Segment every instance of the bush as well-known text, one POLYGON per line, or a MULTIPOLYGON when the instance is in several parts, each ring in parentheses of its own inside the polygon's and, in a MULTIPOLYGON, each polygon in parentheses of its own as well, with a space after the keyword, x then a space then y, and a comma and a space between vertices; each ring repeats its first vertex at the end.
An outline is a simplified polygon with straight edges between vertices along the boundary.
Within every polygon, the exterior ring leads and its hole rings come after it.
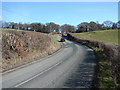
POLYGON ((111 63, 111 68, 112 70, 111 75, 115 81, 116 83, 116 85, 120 86, 120 64, 119 57, 120 59, 120 54, 117 53, 120 53, 120 45, 116 45, 107 43, 104 43, 100 41, 93 40, 79 39, 74 36, 73 36, 70 34, 68 34, 67 37, 71 40, 72 40, 86 44, 89 44, 95 47, 101 48, 105 54, 108 61, 109 62, 111 63))

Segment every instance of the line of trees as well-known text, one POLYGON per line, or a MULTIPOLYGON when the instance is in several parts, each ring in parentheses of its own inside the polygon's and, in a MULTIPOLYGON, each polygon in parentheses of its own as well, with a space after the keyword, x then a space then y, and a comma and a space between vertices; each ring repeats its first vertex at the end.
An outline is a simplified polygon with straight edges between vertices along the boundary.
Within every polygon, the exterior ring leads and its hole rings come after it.
POLYGON ((105 21, 101 24, 91 21, 90 23, 86 22, 83 22, 78 25, 77 24, 77 28, 78 28, 76 32, 86 32, 100 30, 105 30, 116 29, 120 28, 120 21, 116 23, 114 23, 111 21, 107 21, 109 20, 105 21))
POLYGON ((61 33, 76 32, 78 33, 82 32, 86 32, 99 30, 103 30, 116 29, 120 28, 120 21, 116 22, 118 23, 114 23, 111 21, 107 21, 109 20, 106 21, 101 24, 97 23, 99 22, 94 22, 92 21, 88 23, 89 22, 83 22, 77 25, 76 27, 72 25, 66 24, 60 26, 60 25, 53 22, 48 23, 44 24, 40 23, 33 23, 29 24, 25 23, 25 24, 20 23, 8 22, 2 22, 2 23, 1 27, 4 28, 18 29, 22 30, 26 30, 40 32, 47 33, 56 32, 61 33))

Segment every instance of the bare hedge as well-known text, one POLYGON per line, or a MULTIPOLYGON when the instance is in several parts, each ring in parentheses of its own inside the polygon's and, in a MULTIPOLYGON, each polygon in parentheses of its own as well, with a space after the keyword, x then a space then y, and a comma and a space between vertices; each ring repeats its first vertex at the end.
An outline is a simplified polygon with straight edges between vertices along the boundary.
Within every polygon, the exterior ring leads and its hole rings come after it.
POLYGON ((111 67, 112 71, 111 74, 117 85, 120 86, 120 53, 119 55, 120 51, 120 45, 116 45, 102 42, 101 41, 93 40, 89 40, 77 38, 74 36, 70 34, 67 35, 68 39, 73 40, 79 42, 83 42, 87 44, 89 44, 96 47, 101 48, 106 55, 107 60, 111 62, 111 67))

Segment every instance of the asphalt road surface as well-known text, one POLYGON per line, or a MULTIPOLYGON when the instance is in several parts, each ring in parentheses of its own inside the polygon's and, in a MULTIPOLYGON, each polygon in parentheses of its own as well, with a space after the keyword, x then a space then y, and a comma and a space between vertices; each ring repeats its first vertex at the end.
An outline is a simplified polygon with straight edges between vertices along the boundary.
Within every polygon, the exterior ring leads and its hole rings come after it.
POLYGON ((79 44, 75 42, 70 41, 66 41, 65 43, 64 41, 62 48, 57 52, 43 59, 37 61, 33 63, 20 68, 15 69, 12 71, 5 73, 3 73, 2 78, 2 88, 87 88, 91 87, 93 78, 94 76, 94 72, 96 64, 95 63, 95 59, 94 52, 89 48, 85 46, 79 44))

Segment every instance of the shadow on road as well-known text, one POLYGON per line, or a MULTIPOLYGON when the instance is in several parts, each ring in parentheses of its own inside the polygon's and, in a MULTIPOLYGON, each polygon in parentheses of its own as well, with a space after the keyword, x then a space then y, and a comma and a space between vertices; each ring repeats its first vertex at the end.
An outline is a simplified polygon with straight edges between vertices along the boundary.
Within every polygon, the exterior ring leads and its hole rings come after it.
MULTIPOLYGON (((80 64, 76 67, 74 71, 71 75, 70 77, 66 82, 64 86, 66 88, 90 88, 88 89, 92 88, 94 77, 96 66, 96 59, 94 55, 94 51, 83 45, 82 46, 87 49, 84 49, 87 51, 86 56, 81 64, 80 64)), ((74 43, 74 44, 81 45, 81 44, 74 41, 72 41, 68 39, 66 38, 68 37, 65 37, 66 39, 74 43)))

